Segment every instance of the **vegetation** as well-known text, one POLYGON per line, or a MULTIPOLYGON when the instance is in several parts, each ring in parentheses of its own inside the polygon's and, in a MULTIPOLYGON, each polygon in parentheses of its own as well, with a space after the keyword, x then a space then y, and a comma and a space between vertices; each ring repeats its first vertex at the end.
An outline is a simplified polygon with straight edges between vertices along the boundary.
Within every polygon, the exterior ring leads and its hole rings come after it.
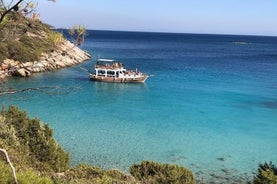
MULTIPOLYGON (((12 11, 7 15, 5 17, 1 23, 0 21, 0 63, 7 58, 15 60, 22 62, 29 62, 38 61, 42 54, 43 53, 50 53, 54 50, 65 41, 64 36, 60 33, 51 29, 49 25, 43 23, 38 19, 34 19, 12 11)), ((84 38, 86 34, 86 27, 78 25, 80 26, 73 26, 69 31, 69 33, 77 46, 84 42, 84 38)), ((1 7, 0 9, 0 15, 1 13, 1 7)))
MULTIPOLYGON (((139 164, 135 164, 130 167, 130 175, 121 172, 117 170, 105 170, 95 167, 81 164, 73 168, 69 168, 69 156, 58 144, 53 137, 53 131, 48 124, 42 124, 38 118, 29 118, 26 112, 20 110, 16 107, 10 106, 6 111, 3 107, 0 113, 0 147, 7 150, 15 168, 17 177, 18 183, 23 184, 78 184, 99 183, 134 184, 153 184, 157 183, 184 184, 192 184, 196 183, 192 172, 183 167, 168 164, 164 164, 148 161, 143 161, 139 164)), ((260 164, 256 175, 253 180, 253 184, 277 184, 277 168, 271 163, 260 164)), ((0 183, 14 183, 12 172, 3 155, 0 151, 0 183)))
POLYGON ((134 179, 134 177, 125 174, 120 171, 116 170, 105 170, 87 165, 79 165, 65 172, 64 177, 58 180, 62 183, 84 183, 82 184, 90 183, 101 184, 105 183, 109 184, 113 183, 120 184, 125 184, 140 183, 134 179))
POLYGON ((48 38, 49 42, 51 43, 53 48, 55 48, 61 44, 64 40, 64 36, 60 33, 56 32, 52 32, 52 34, 51 32, 48 38))
POLYGON ((139 164, 131 166, 130 171, 131 175, 132 175, 137 179, 141 181, 143 181, 143 183, 149 183, 153 184, 158 183, 165 183, 186 184, 191 184, 195 183, 195 181, 192 172, 183 167, 180 167, 176 165, 162 164, 157 163, 148 161, 144 161, 140 164, 139 164))
POLYGON ((260 164, 258 170, 258 172, 254 178, 254 184, 277 184, 277 169, 272 163, 272 162, 269 163, 265 162, 264 164, 260 164))
POLYGON ((58 172, 66 170, 68 168, 69 160, 69 156, 57 143, 53 137, 53 130, 49 128, 47 124, 42 125, 38 119, 30 119, 24 111, 20 111, 17 107, 11 106, 7 111, 3 109, 0 116, 1 117, 0 122, 1 129, 0 134, 0 146, 8 149, 14 160, 19 161, 18 166, 24 164, 36 169, 40 171, 51 171, 58 172))
MULTIPOLYGON (((191 184, 195 183, 192 173, 185 168, 173 165, 163 164, 152 162, 144 161, 139 165, 135 165, 131 166, 130 171, 132 175, 128 175, 117 170, 105 170, 87 165, 79 165, 73 168, 68 168, 69 160, 69 156, 58 144, 53 137, 53 131, 48 124, 42 124, 38 118, 29 118, 26 112, 20 110, 14 106, 10 106, 6 111, 4 107, 0 113, 0 148, 3 148, 7 150, 16 170, 18 183, 23 184, 68 184, 108 183, 124 184, 155 183, 184 183, 191 184)), ((14 182, 11 170, 0 151, 0 183, 14 183, 14 182)))
POLYGON ((80 45, 81 44, 84 42, 84 38, 86 35, 87 34, 86 29, 84 26, 77 25, 73 26, 73 27, 69 29, 69 32, 70 36, 71 36, 76 39, 75 40, 76 45, 80 45))
POLYGON ((62 43, 63 39, 61 34, 50 29, 48 25, 44 24, 38 20, 34 20, 17 13, 11 12, 8 17, 7 15, 5 21, 0 24, 0 63, 7 58, 16 60, 21 62, 36 61, 40 58, 42 53, 48 53, 52 51, 54 47, 62 43))

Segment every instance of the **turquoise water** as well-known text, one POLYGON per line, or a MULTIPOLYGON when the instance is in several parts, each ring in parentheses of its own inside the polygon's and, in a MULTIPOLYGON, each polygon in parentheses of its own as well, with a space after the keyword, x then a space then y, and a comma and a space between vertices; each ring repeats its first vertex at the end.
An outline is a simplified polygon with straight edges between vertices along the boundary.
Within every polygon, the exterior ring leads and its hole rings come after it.
MULTIPOLYGON (((223 176, 249 178, 256 170, 259 164, 265 161, 272 161, 277 165, 277 53, 277 37, 261 37, 239 36, 146 33, 90 31, 85 43, 82 47, 95 57, 99 56, 121 60, 127 68, 137 68, 152 75, 144 84, 123 84, 101 83, 89 81, 87 73, 80 69, 79 66, 91 69, 94 64, 94 60, 69 68, 53 72, 38 74, 26 79, 10 79, 10 86, 19 89, 28 87, 49 86, 73 87, 68 94, 60 94, 52 95, 36 92, 27 92, 15 95, 0 97, 5 105, 14 104, 27 111, 33 117, 39 117, 42 121, 50 124, 54 129, 56 138, 71 155, 72 159, 72 165, 79 163, 87 163, 106 168, 117 168, 128 172, 129 166, 142 160, 150 160, 183 165, 194 171, 198 179, 210 179, 214 174, 223 176), (242 44, 237 42, 246 42, 242 44)), ((67 92, 66 89, 58 92, 67 92)))

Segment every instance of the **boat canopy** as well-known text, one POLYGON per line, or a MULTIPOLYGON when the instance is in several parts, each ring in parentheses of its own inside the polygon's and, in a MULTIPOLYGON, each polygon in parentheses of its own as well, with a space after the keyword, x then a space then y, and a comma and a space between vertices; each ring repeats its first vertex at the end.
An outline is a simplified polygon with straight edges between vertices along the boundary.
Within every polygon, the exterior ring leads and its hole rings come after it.
POLYGON ((125 70, 123 66, 124 66, 123 63, 121 63, 117 61, 110 59, 98 59, 96 65, 95 64, 95 69, 100 69, 98 68, 112 70, 118 69, 117 70, 121 69, 119 70, 125 70))
POLYGON ((101 62, 115 62, 115 60, 109 59, 99 59, 96 61, 101 62))

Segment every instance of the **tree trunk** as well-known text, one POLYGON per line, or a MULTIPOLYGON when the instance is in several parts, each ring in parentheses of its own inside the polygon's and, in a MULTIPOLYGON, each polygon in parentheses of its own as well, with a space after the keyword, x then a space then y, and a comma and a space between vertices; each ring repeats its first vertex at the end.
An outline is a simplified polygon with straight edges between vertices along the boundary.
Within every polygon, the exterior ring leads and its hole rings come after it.
POLYGON ((7 152, 5 149, 0 148, 0 151, 4 153, 6 158, 6 160, 11 168, 13 173, 13 177, 15 181, 16 184, 18 184, 18 183, 15 170, 14 166, 12 164, 12 162, 11 162, 7 152))

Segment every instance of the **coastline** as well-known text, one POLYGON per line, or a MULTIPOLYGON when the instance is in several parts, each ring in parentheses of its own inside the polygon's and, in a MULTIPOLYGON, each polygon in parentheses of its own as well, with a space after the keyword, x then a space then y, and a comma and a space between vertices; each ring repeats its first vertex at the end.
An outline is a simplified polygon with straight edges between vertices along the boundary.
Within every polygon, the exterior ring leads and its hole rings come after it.
MULTIPOLYGON (((232 61, 226 60, 222 57, 221 59, 225 62, 227 66, 232 66, 232 68, 225 68, 222 71, 222 65, 214 65, 218 63, 213 63, 213 66, 218 66, 209 70, 211 65, 206 65, 206 63, 200 63, 200 59, 197 58, 187 65, 179 65, 180 69, 185 68, 186 72, 182 74, 178 72, 174 77, 167 78, 163 77, 168 75, 167 71, 161 72, 158 65, 166 66, 161 59, 155 65, 154 61, 152 67, 147 69, 156 72, 155 74, 162 74, 159 80, 159 75, 152 80, 153 82, 148 83, 148 86, 139 86, 115 85, 110 85, 114 88, 107 88, 107 84, 98 83, 91 85, 87 85, 87 75, 78 73, 76 76, 72 75, 75 72, 73 67, 73 72, 66 72, 67 75, 59 76, 60 84, 73 84, 71 83, 64 83, 69 81, 68 77, 74 78, 73 82, 78 81, 88 96, 84 96, 79 94, 73 94, 76 98, 69 97, 68 99, 57 100, 60 97, 54 97, 52 102, 51 99, 47 98, 47 102, 43 102, 44 105, 41 105, 30 108, 30 113, 35 111, 31 109, 40 109, 35 114, 41 113, 42 109, 45 108, 45 116, 38 115, 48 122, 52 122, 55 127, 55 130, 60 131, 63 137, 64 133, 70 129, 73 131, 68 132, 65 137, 65 141, 60 140, 62 144, 67 144, 71 146, 76 146, 83 145, 84 151, 82 151, 78 148, 77 153, 83 152, 83 153, 95 153, 91 157, 87 155, 77 160, 84 161, 96 160, 100 162, 103 157, 104 163, 110 164, 114 160, 120 167, 129 155, 135 155, 137 159, 139 156, 145 154, 138 153, 122 154, 124 159, 120 158, 117 160, 110 156, 112 156, 118 153, 113 150, 120 151, 115 148, 123 149, 122 145, 128 145, 132 140, 134 134, 130 134, 131 136, 127 136, 130 129, 134 127, 136 134, 141 129, 143 133, 138 134, 143 141, 144 137, 148 142, 139 142, 141 139, 134 139, 135 146, 143 145, 142 148, 146 147, 149 143, 153 143, 157 137, 157 144, 153 144, 149 146, 158 145, 168 145, 169 149, 164 151, 168 152, 162 152, 165 156, 169 155, 167 160, 165 162, 169 161, 176 162, 178 159, 190 167, 189 169, 193 170, 198 181, 203 183, 214 182, 221 180, 228 183, 244 175, 243 171, 238 175, 234 174, 241 170, 241 168, 250 175, 253 175, 256 167, 263 159, 271 160, 272 156, 263 154, 267 152, 270 153, 271 148, 269 144, 263 142, 264 137, 252 138, 252 133, 256 135, 261 135, 261 132, 257 132, 250 126, 248 129, 244 119, 249 120, 245 115, 252 116, 251 122, 255 124, 260 123, 260 119, 263 115, 263 112, 259 114, 259 121, 256 121, 255 117, 260 107, 265 111, 268 109, 274 110, 274 107, 265 105, 267 99, 268 99, 267 95, 274 94, 270 92, 275 90, 275 88, 271 88, 263 93, 262 98, 253 98, 251 94, 257 94, 257 90, 251 90, 254 89, 260 89, 255 87, 263 85, 257 85, 256 81, 252 81, 253 78, 256 79, 256 77, 251 75, 251 80, 245 80, 245 75, 241 75, 242 70, 248 76, 248 67, 252 65, 248 65, 246 60, 242 59, 237 63, 232 61), (187 112, 183 119, 188 126, 182 128, 182 122, 177 119, 170 119, 169 124, 162 121, 156 122, 156 119, 148 122, 144 124, 145 120, 141 118, 142 107, 148 107, 148 104, 141 104, 142 99, 148 99, 149 104, 150 99, 155 101, 155 96, 157 100, 162 99, 162 102, 166 102, 173 108, 176 104, 180 105, 175 110, 176 115, 181 119, 179 115, 183 112, 187 112), (121 109, 119 114, 116 110, 115 121, 122 113, 123 117, 118 119, 123 120, 113 123, 114 119, 110 118, 104 118, 95 120, 97 122, 102 125, 93 126, 92 130, 98 130, 94 132, 90 130, 89 125, 94 124, 88 121, 92 115, 96 118, 101 118, 101 114, 99 112, 114 112, 114 109, 118 109, 115 104, 121 105, 131 101, 133 103, 128 103, 128 108, 126 112, 121 109), (178 146, 179 144, 174 148, 174 144, 168 144, 168 142, 163 143, 172 134, 168 134, 169 136, 158 137, 157 136, 157 130, 162 129, 159 127, 166 127, 168 133, 175 133, 169 138, 173 140, 175 136, 179 138, 178 132, 185 134, 188 139, 178 139, 180 140, 184 140, 184 146, 178 146), (261 142, 263 146, 257 146, 264 152, 260 155, 265 155, 261 157, 254 157, 254 159, 249 159, 253 154, 249 154, 248 150, 254 150, 255 147, 249 144, 250 140, 254 140, 255 144, 261 142), (55 112, 59 112, 61 106, 64 111, 61 116, 56 115, 52 118, 59 120, 54 121, 44 118, 55 112), (101 144, 94 146, 94 144, 87 144, 80 139, 80 134, 85 139, 98 141, 102 141, 101 144), (106 144, 113 149, 112 155, 109 155, 101 150, 103 149, 102 145, 106 144), (216 112, 223 112, 223 114, 229 118, 218 121, 221 117, 216 114, 211 113, 212 110, 216 112), (133 104, 140 113, 138 117, 134 112, 134 117, 130 110, 133 104), (240 76, 240 79, 234 78, 229 78, 230 76, 226 76, 230 71, 234 74, 240 76), (236 86, 240 84, 240 82, 249 84, 251 84, 249 92, 247 87, 236 86), (228 116, 231 112, 232 116, 234 113, 243 119, 238 120, 228 116), (247 158, 241 161, 236 155, 243 155, 247 152, 247 158), (199 159, 204 158, 205 162, 203 165, 193 160, 199 159), (97 133, 104 135, 106 139, 104 139, 106 141, 113 140, 112 144, 103 142, 103 137, 97 133), (248 132, 244 132, 240 132, 241 123, 243 123, 243 128, 247 128, 248 132), (146 95, 145 88, 151 89, 151 96, 146 95), (244 144, 241 135, 242 135, 248 138, 245 142, 248 144, 244 144), (169 89, 170 95, 160 93, 168 89, 169 89), (196 136, 190 136, 191 132, 195 132, 200 133, 196 136), (228 145, 228 147, 224 146, 224 151, 222 152, 219 145, 228 145), (90 109, 92 102, 98 109, 90 109), (85 127, 81 134, 77 132, 81 127, 85 127), (194 164, 194 168, 201 167, 205 169, 194 170, 192 169, 193 165, 194 164), (213 107, 221 107, 224 111, 217 110, 213 107), (190 152, 193 148, 194 143, 196 146, 196 151, 190 152), (208 169, 209 167, 216 168, 218 172, 208 169), (245 96, 241 96, 237 93, 233 92, 243 92, 245 96), (59 126, 60 122, 65 122, 69 124, 59 126), (135 97, 128 94, 133 94, 134 91, 138 92, 135 97), (253 103, 247 103, 243 100, 246 98, 253 103), (128 142, 124 144, 125 136, 128 137, 128 142), (185 95, 179 95, 179 91, 182 90, 185 95), (90 145, 93 149, 90 151, 86 151, 90 145), (86 136, 86 133, 90 133, 93 137, 86 136), (224 81, 222 81, 216 78, 223 77, 224 81), (204 108, 209 102, 209 109, 204 108), (112 124, 112 126, 102 126, 107 122, 107 125, 112 124), (99 152, 93 152, 99 147, 100 147, 99 152), (74 107, 70 106, 71 102, 74 102, 74 107), (235 70, 238 65, 241 70, 235 70), (109 104, 102 109, 103 104, 109 104), (49 112, 49 106, 54 106, 49 112), (98 117, 97 117, 92 113, 97 113, 98 111, 98 117), (120 141, 114 141, 114 136, 120 141), (157 125, 159 126, 153 128, 152 124, 157 125), (118 127, 118 131, 111 132, 118 127), (113 145, 117 144, 120 145, 114 148, 113 145), (191 129, 189 127, 195 127, 196 124, 197 128, 191 129), (201 92, 201 97, 196 93, 201 92), (178 98, 177 102, 171 101, 178 98), (174 81, 169 80, 173 78, 177 80, 174 81), (75 125, 77 119, 79 125, 75 125), (145 130, 150 134, 144 134, 145 130), (250 172, 247 168, 253 168, 250 172), (111 93, 117 95, 113 96, 110 96, 111 93), (236 109, 240 112, 231 111, 236 109), (59 103, 52 103, 55 101, 59 101, 59 103), (243 105, 238 107, 232 105, 243 105), (185 110, 184 105, 189 108, 185 110), (126 114, 130 115, 125 119, 126 114), (134 123, 133 120, 140 120, 134 123), (175 83, 179 79, 181 82, 175 83), (198 116, 193 116, 194 112, 198 116), (88 117, 83 115, 88 113, 88 117), (219 136, 214 137, 214 133, 219 136), (119 135, 124 135, 122 139, 119 135), (238 162, 240 167, 236 167, 238 162), (111 106, 110 110, 106 107, 111 106), (215 148, 216 153, 212 152, 215 148), (179 78, 181 76, 185 76, 184 78, 179 78), (210 79, 205 80, 207 76, 210 79), (191 160, 192 163, 186 163, 191 160), (63 116, 69 117, 64 119, 63 116), (208 136, 209 140, 205 141, 208 136), (245 65, 241 65, 242 61, 245 65), (227 96, 228 100, 224 100, 227 96), (53 109, 56 105, 57 109, 53 109), (71 119, 73 119, 72 123, 70 123, 71 119), (86 119, 83 123, 82 119, 86 119), (236 134, 236 138, 232 136, 236 134), (184 151, 180 150, 184 147, 184 151), (241 167, 239 163, 245 163, 241 165, 241 167), (255 166, 251 166, 254 162, 255 166), (185 83, 182 81, 185 78, 185 83), (233 94, 237 95, 234 98, 233 94), (129 116, 132 121, 129 121, 129 116), (223 144, 217 141, 220 140, 223 144), (106 161, 110 158, 111 161, 106 161), (223 76, 221 72, 225 73, 223 76), (186 84, 185 88, 182 87, 186 84), (194 63, 196 59, 197 63, 194 63), (238 84, 236 81, 240 81, 238 84), (204 91, 202 90, 204 85, 204 91), (239 91, 237 87, 240 87, 239 91), (208 101, 207 102, 208 97, 210 97, 208 101), (180 107, 182 111, 179 111, 180 107), (80 113, 84 111, 84 114, 80 113), (236 125, 231 127, 230 125, 236 125), (156 132, 152 132, 153 129, 156 132), (77 135, 74 135, 75 131, 77 135), (69 135, 71 139, 68 139, 69 135), (236 139, 238 136, 240 139, 236 139), (235 152, 229 152, 233 150, 235 152), (203 181, 200 179, 203 177, 203 181), (228 87, 226 89, 227 83, 228 87), (251 112, 248 110, 251 109, 251 112), (247 69, 243 69, 247 67, 247 69), (268 147, 268 149, 264 148, 268 147), (228 90, 224 91, 221 90, 228 90)), ((127 43, 126 47, 121 47, 114 51, 115 55, 123 49, 130 48, 129 52, 124 51, 124 53, 128 53, 128 60, 132 60, 132 59, 136 53, 130 52, 132 51, 129 43, 127 43)), ((228 40, 225 43, 229 49, 234 47, 238 49, 236 53, 240 53, 241 47, 230 43, 232 42, 228 40)), ((91 53, 96 52, 98 48, 99 51, 105 50, 101 47, 99 48, 95 47, 96 44, 92 44, 93 48, 86 47, 91 53)), ((221 50, 211 49, 211 53, 217 56, 221 50)), ((251 60, 251 64, 254 62, 258 68, 262 68, 263 65, 251 60)), ((151 110, 155 109, 154 102, 147 113, 156 114, 151 112, 151 110)), ((128 150, 135 150, 137 149, 132 147, 122 151, 123 153, 127 153, 128 150)), ((106 44, 106 40, 104 40, 104 46, 107 45, 105 49, 109 48, 111 44, 106 44)), ((154 151, 150 151, 150 156, 154 154, 159 156, 159 153, 155 153, 154 151)), ((261 124, 266 126, 270 125, 264 120, 261 124)), ((33 77, 32 80, 26 80, 35 83, 39 82, 33 82, 38 77, 33 77)), ((272 86, 271 83, 266 83, 268 80, 263 80, 267 86, 272 86)), ((33 102, 31 103, 25 103, 24 108, 30 104, 31 107, 33 102)), ((217 48, 213 42, 211 42, 212 48, 217 48)), ((142 47, 141 49, 143 54, 147 53, 142 47)), ((136 62, 144 61, 141 59, 137 59, 136 62)), ((252 41, 253 45, 258 45, 253 41, 252 41)), ((258 79, 262 75, 256 75, 258 79)), ((161 132, 160 135, 168 135, 161 132)), ((102 165, 95 162, 97 166, 102 165)), ((120 44, 125 43, 124 39, 120 44)), ((264 76, 273 77, 267 74, 264 76)), ((146 58, 151 58, 147 54, 146 58)), ((272 65, 272 70, 274 70, 274 65, 272 65)), ((150 159, 154 160, 156 158, 150 158, 146 156, 150 159)), ((207 49, 211 48, 208 44, 207 49)), ((270 126, 268 126, 273 130, 275 129, 270 126)), ((242 47, 246 49, 247 45, 242 47)), ((75 149, 69 149, 70 152, 75 149)), ((185 55, 187 59, 190 57, 185 55)), ((176 59, 172 59, 177 63, 176 59)), ((165 110, 162 114, 166 114, 165 110)), ((270 144, 274 146, 274 142, 270 144)), ((68 68, 66 71, 72 69, 68 68)), ((255 71, 254 68, 250 68, 255 71)), ((265 117, 271 117, 270 115, 265 117)), ((111 168, 117 168, 116 166, 111 168)), ((230 57, 228 54, 227 52, 227 56, 230 57)), ((140 150, 144 149, 139 148, 140 150)), ((40 79, 36 81, 42 80, 40 79)), ((160 148, 156 150, 160 150, 160 148)))
POLYGON ((53 52, 47 54, 43 52, 42 56, 39 61, 29 62, 21 63, 23 62, 13 60, 11 59, 5 59, 0 65, 0 78, 3 79, 10 76, 14 76, 27 77, 33 74, 33 73, 37 73, 49 71, 53 71, 58 69, 63 68, 69 67, 83 62, 88 60, 92 58, 91 57, 89 53, 79 48, 74 44, 67 40, 64 41, 64 42, 59 45, 57 49, 53 50, 53 52))

